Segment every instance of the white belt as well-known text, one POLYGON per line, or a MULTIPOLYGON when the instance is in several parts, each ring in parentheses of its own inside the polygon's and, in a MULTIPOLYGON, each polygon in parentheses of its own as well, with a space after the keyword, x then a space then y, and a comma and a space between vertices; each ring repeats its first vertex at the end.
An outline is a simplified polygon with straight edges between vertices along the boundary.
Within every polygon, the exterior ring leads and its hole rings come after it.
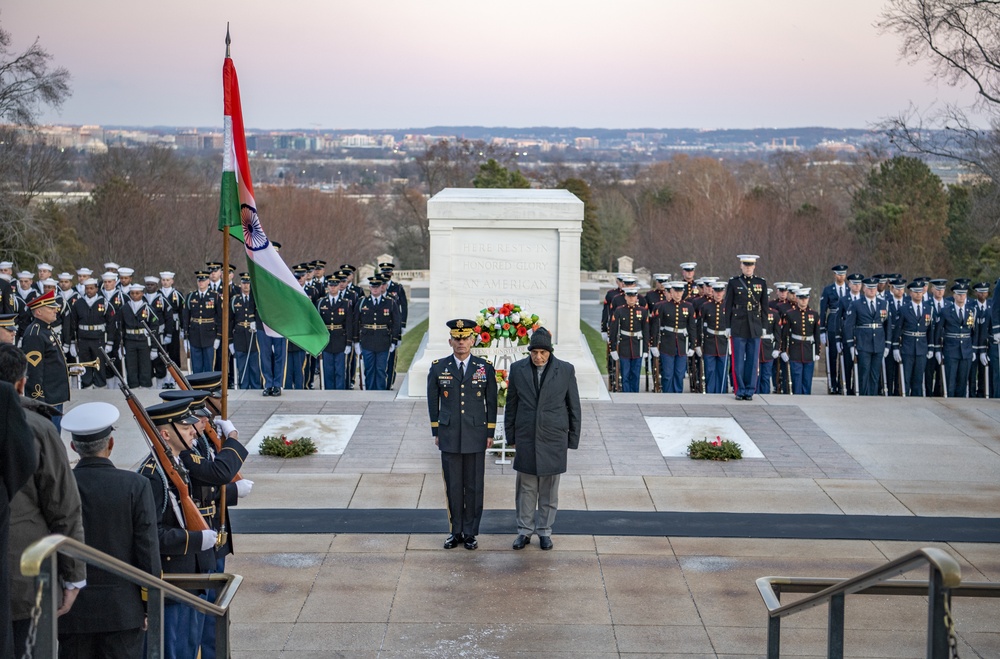
POLYGON ((684 336, 686 336, 688 333, 687 329, 677 329, 670 327, 665 327, 660 330, 662 332, 669 332, 684 336))
POLYGON ((720 336, 724 336, 725 334, 725 330, 719 330, 717 331, 709 328, 705 328, 705 331, 713 335, 720 336))
POLYGON ((620 331, 620 336, 626 336, 636 338, 642 338, 643 335, 642 332, 636 332, 620 331))
POLYGON ((761 339, 764 340, 772 340, 774 339, 774 335, 770 334, 762 334, 761 339))
POLYGON ((80 325, 79 328, 80 330, 89 331, 104 331, 107 325, 104 324, 97 325, 80 325))
POLYGON ((807 337, 795 334, 791 334, 791 338, 798 341, 809 342, 813 342, 815 341, 814 337, 807 337))
POLYGON ((858 325, 855 327, 860 328, 877 329, 882 327, 882 325, 880 324, 874 323, 876 324, 864 324, 858 325))

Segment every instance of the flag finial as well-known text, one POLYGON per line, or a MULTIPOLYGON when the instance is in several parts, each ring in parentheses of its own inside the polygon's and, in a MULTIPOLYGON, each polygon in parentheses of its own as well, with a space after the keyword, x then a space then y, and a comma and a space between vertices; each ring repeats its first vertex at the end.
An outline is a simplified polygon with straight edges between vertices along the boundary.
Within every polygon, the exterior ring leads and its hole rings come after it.
POLYGON ((226 44, 226 58, 230 58, 230 44, 231 42, 229 28, 229 22, 227 22, 227 30, 225 42, 226 44))

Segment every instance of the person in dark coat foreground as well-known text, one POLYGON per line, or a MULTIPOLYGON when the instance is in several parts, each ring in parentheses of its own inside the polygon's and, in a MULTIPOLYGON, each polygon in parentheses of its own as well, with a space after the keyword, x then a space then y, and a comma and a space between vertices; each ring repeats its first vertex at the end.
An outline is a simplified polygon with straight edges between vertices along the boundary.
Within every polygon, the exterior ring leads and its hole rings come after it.
POLYGON ((559 476, 566 471, 568 449, 578 449, 580 434, 581 410, 574 365, 554 357, 550 332, 540 327, 532 335, 529 346, 530 356, 514 363, 510 370, 505 417, 505 431, 508 444, 517 447, 513 467, 517 473, 515 498, 517 513, 518 535, 513 544, 513 549, 522 549, 534 534, 538 534, 540 547, 544 550, 552 548, 551 532, 557 509, 559 476))

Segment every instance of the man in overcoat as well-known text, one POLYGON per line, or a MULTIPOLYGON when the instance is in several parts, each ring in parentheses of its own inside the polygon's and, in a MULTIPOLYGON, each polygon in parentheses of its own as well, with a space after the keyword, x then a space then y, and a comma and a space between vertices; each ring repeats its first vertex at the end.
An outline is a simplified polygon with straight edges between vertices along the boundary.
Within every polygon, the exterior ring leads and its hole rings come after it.
POLYGON ((510 370, 505 417, 505 432, 508 445, 517 446, 513 468, 517 473, 515 498, 517 513, 518 535, 513 544, 513 549, 523 549, 533 534, 538 534, 541 550, 552 549, 551 532, 557 509, 560 474, 566 472, 568 449, 578 449, 580 436, 581 408, 574 366, 554 357, 551 335, 545 328, 538 328, 532 335, 529 346, 530 356, 514 363, 510 370))

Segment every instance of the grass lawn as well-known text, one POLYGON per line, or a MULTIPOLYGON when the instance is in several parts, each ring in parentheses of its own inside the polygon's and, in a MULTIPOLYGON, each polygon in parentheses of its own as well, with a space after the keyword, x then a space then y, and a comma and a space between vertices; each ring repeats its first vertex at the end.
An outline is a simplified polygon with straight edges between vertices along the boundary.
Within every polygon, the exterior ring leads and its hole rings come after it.
POLYGON ((396 369, 397 373, 406 373, 409 369, 410 365, 414 358, 415 353, 428 329, 429 319, 424 319, 423 321, 406 332, 403 336, 397 351, 397 356, 396 369))
POLYGON ((607 376, 607 350, 605 341, 602 339, 600 333, 588 324, 581 320, 580 327, 586 339, 588 345, 601 374, 607 376))

